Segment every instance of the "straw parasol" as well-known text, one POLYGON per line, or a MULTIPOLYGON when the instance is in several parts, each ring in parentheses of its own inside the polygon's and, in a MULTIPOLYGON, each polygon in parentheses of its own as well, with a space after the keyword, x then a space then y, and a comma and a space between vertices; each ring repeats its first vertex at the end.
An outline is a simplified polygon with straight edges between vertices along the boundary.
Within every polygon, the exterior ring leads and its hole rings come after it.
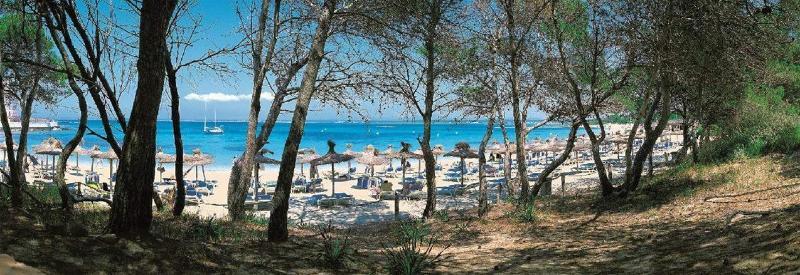
POLYGON ((392 160, 394 159, 392 155, 396 152, 395 151, 392 144, 388 145, 386 150, 382 151, 381 154, 385 156, 388 160, 389 158, 389 168, 393 168, 393 164, 392 160))
POLYGON ((260 164, 276 165, 280 165, 281 161, 267 157, 266 158, 265 154, 272 154, 273 152, 267 149, 261 149, 254 159, 256 163, 255 172, 255 178, 256 180, 253 187, 254 191, 254 198, 257 202, 258 196, 258 189, 260 182, 259 174, 260 164))
POLYGON ((82 155, 89 155, 90 153, 90 151, 80 145, 77 145, 75 149, 73 151, 74 156, 75 154, 76 160, 76 167, 79 168, 79 156, 82 155))
POLYGON ((366 165, 370 166, 371 176, 374 176, 374 166, 379 165, 384 165, 388 164, 389 160, 383 157, 378 155, 376 151, 372 145, 368 145, 364 152, 359 155, 361 156, 356 159, 356 162, 366 165))
POLYGON ((163 148, 159 147, 156 153, 155 158, 157 162, 158 160, 159 165, 158 169, 159 173, 159 179, 163 181, 163 173, 165 169, 164 170, 163 164, 168 163, 175 163, 177 160, 175 155, 168 154, 163 152, 163 148))
POLYGON ((335 173, 334 164, 342 162, 348 161, 354 158, 353 156, 349 155, 341 154, 334 151, 335 144, 332 140, 328 140, 328 145, 329 149, 326 154, 316 159, 312 160, 312 165, 318 165, 331 164, 331 177, 332 185, 331 196, 334 196, 335 192, 335 173))
MULTIPOLYGON (((301 163, 301 169, 300 173, 302 177, 304 174, 304 164, 309 163, 313 160, 319 157, 319 156, 314 149, 310 148, 299 149, 298 152, 297 163, 301 163)), ((309 175, 310 179, 311 175, 309 175)))
MULTIPOLYGON (((52 156, 52 162, 53 166, 52 169, 55 173, 55 162, 56 156, 59 156, 61 154, 63 147, 60 141, 52 137, 50 137, 38 145, 34 147, 34 153, 47 156, 52 156)), ((47 157, 45 157, 45 158, 47 162, 47 157)))
MULTIPOLYGON (((350 143, 348 143, 345 145, 346 149, 343 153, 344 155, 348 155, 354 157, 352 158, 356 158, 359 157, 360 153, 352 150, 353 145, 350 143)), ((348 173, 350 172, 351 168, 351 162, 352 161, 348 160, 348 173)))
POLYGON ((206 180, 205 170, 204 169, 205 165, 211 164, 214 160, 213 156, 204 153, 198 148, 192 149, 192 155, 188 155, 184 156, 184 161, 195 169, 195 180, 199 179, 198 171, 198 167, 202 169, 204 181, 206 180))
POLYGON ((89 151, 87 152, 91 159, 91 166, 90 171, 93 172, 94 172, 94 164, 95 160, 102 152, 99 146, 98 145, 94 145, 91 149, 87 150, 89 151))
POLYGON ((118 157, 115 152, 111 149, 108 150, 108 151, 97 154, 92 156, 92 158, 103 159, 109 160, 109 182, 111 182, 113 178, 113 164, 114 160, 118 159, 118 157))
MULTIPOLYGON (((3 141, 0 141, 0 150, 7 150, 8 148, 5 142, 5 140, 1 140, 3 141)), ((18 145, 14 144, 12 146, 12 151, 14 151, 18 150, 18 145)), ((3 156, 3 161, 5 161, 6 160, 7 152, 6 152, 2 154, 3 156)))
MULTIPOLYGON (((405 163, 406 159, 420 159, 424 156, 410 152, 410 144, 405 142, 401 142, 401 146, 402 148, 399 152, 391 154, 391 157, 400 159, 402 168, 402 183, 405 184, 406 167, 405 163)), ((418 165, 419 167, 419 162, 418 165)))
POLYGON ((461 184, 463 187, 464 183, 465 161, 466 158, 479 158, 478 154, 473 150, 471 150, 469 144, 465 142, 458 142, 453 150, 443 155, 446 156, 456 157, 460 158, 461 166, 461 184))

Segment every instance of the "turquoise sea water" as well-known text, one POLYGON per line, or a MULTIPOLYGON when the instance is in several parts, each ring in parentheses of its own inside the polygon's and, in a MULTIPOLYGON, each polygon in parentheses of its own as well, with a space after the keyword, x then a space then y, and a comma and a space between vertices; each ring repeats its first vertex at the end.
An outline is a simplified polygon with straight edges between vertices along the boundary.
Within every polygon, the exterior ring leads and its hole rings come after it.
MULTIPOLYGON (((416 138, 422 135, 422 124, 417 122, 345 122, 309 121, 306 126, 301 147, 315 148, 319 154, 324 154, 327 150, 326 140, 331 139, 337 143, 336 151, 344 151, 347 143, 353 144, 353 150, 361 152, 368 143, 383 151, 389 144, 398 150, 401 141, 412 143, 412 151, 419 148, 416 138)), ((233 159, 243 151, 246 132, 246 122, 218 122, 226 132, 221 135, 211 135, 203 133, 203 122, 185 121, 181 126, 186 153, 197 147, 216 158, 211 168, 221 169, 230 167, 233 159)), ((436 122, 432 127, 432 144, 443 144, 449 151, 457 142, 466 141, 476 149, 485 131, 486 123, 476 123, 436 122)), ((29 144, 33 146, 50 137, 54 137, 65 143, 72 138, 78 121, 60 121, 63 131, 31 132, 29 144)), ((289 123, 278 123, 272 134, 266 148, 275 152, 275 158, 279 158, 288 132, 289 123)), ((168 153, 174 153, 173 134, 171 121, 159 121, 156 142, 168 153)), ((560 125, 547 125, 532 132, 528 139, 545 138, 556 136, 562 138, 568 134, 569 129, 560 125)), ((108 151, 108 144, 96 136, 88 135, 84 138, 83 146, 89 148, 95 144, 108 151)), ((104 133, 100 121, 89 121, 89 127, 99 133, 104 133)), ((500 127, 496 126, 491 140, 503 141, 500 127)), ((509 134, 513 139, 513 127, 509 127, 509 134)), ((123 134, 119 133, 118 138, 121 143, 123 134)))

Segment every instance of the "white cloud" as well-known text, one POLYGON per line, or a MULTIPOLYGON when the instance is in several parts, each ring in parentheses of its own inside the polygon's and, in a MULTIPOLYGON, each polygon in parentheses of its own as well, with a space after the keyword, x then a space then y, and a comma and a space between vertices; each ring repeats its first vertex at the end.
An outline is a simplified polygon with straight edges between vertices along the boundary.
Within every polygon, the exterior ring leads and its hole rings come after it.
MULTIPOLYGON (((226 102, 245 101, 250 99, 252 95, 246 94, 238 95, 234 94, 216 93, 200 94, 195 93, 191 93, 186 95, 185 99, 188 100, 206 102, 226 102)), ((272 100, 273 98, 272 94, 266 93, 262 93, 261 98, 263 100, 272 100)))

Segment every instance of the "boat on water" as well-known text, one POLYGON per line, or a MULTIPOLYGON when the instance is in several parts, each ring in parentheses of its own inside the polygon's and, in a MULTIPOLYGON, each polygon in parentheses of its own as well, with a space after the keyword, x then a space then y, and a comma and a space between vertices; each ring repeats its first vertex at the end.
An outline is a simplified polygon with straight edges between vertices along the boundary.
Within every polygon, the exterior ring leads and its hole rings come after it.
POLYGON ((215 135, 224 134, 224 130, 223 130, 221 125, 217 127, 217 117, 216 110, 215 108, 214 115, 214 126, 212 127, 208 127, 207 124, 207 120, 204 116, 204 127, 203 132, 207 134, 213 134, 215 135))
MULTIPOLYGON (((42 118, 30 118, 29 125, 29 131, 53 131, 62 130, 58 122, 52 119, 42 118)), ((17 112, 14 108, 7 105, 6 107, 9 123, 11 131, 19 132, 22 128, 22 123, 21 118, 17 112)))

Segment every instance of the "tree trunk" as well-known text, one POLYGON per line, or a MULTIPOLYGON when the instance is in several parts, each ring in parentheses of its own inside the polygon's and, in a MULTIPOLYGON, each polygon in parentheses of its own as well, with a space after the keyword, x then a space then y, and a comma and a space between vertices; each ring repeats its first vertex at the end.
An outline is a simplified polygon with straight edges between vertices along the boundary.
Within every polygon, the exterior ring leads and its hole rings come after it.
POLYGON ((184 152, 180 123, 180 98, 177 83, 177 73, 172 62, 171 55, 168 50, 165 65, 165 71, 167 72, 168 84, 170 92, 171 104, 171 117, 175 150, 175 161, 174 166, 176 185, 176 189, 173 208, 172 210, 173 216, 177 217, 181 216, 185 206, 186 198, 186 192, 183 174, 184 152))
MULTIPOLYGON (((641 180, 641 176, 644 164, 647 158, 652 152, 654 145, 666 126, 670 116, 671 106, 671 97, 668 84, 662 87, 661 95, 657 96, 649 115, 646 117, 652 118, 656 110, 656 102, 660 106, 658 116, 658 120, 655 129, 649 129, 649 124, 646 124, 645 139, 642 145, 638 151, 629 168, 630 172, 626 173, 626 178, 619 195, 623 197, 632 192, 637 188, 641 180)), ((645 123, 651 123, 649 119, 645 123)))
MULTIPOLYGON (((527 167, 525 149, 525 133, 526 133, 523 109, 520 101, 522 96, 520 92, 519 83, 519 49, 515 46, 511 46, 507 53, 510 64, 510 74, 509 78, 512 102, 515 135, 518 182, 521 188, 519 199, 519 203, 523 205, 527 204, 530 195, 529 190, 530 188, 527 176, 527 167)), ((505 14, 507 18, 506 27, 509 34, 510 34, 508 39, 510 43, 517 44, 519 38, 514 35, 516 31, 514 12, 515 3, 507 3, 505 14)))
POLYGON ((593 160, 595 164, 601 188, 601 192, 604 197, 612 194, 614 190, 613 184, 609 178, 600 151, 600 146, 605 138, 605 130, 600 116, 599 115, 595 117, 598 119, 601 130, 601 137, 598 138, 591 127, 588 122, 584 119, 582 124, 591 142, 591 149, 593 160))
POLYGON ((261 134, 257 136, 258 119, 261 107, 260 100, 266 74, 270 67, 274 49, 277 39, 280 5, 281 0, 275 1, 273 31, 265 59, 262 60, 263 50, 265 41, 270 0, 263 0, 261 6, 254 44, 252 49, 253 75, 253 86, 245 146, 245 150, 238 160, 234 163, 234 168, 229 178, 228 197, 228 209, 230 218, 234 220, 241 220, 244 216, 244 204, 248 190, 252 180, 252 172, 255 167, 254 159, 259 150, 264 146, 269 135, 279 114, 285 93, 278 92, 273 100, 269 115, 262 128, 261 134))
MULTIPOLYGON (((73 200, 72 196, 69 192, 65 179, 65 174, 68 157, 72 154, 83 138, 87 128, 88 112, 88 107, 83 93, 72 76, 68 76, 69 85, 78 99, 78 104, 80 112, 80 119, 78 128, 74 136, 64 147, 59 156, 59 160, 56 167, 55 181, 59 187, 59 192, 62 202, 62 208, 71 213, 73 200)), ((66 57, 63 58, 66 62, 66 57)))
POLYGON ((153 183, 155 171, 155 154, 156 122, 164 86, 165 71, 164 67, 167 57, 167 52, 165 40, 169 22, 176 4, 177 0, 144 0, 140 13, 139 51, 137 65, 138 75, 137 88, 127 129, 119 162, 117 177, 117 185, 114 189, 114 197, 110 222, 111 233, 122 235, 148 235, 152 218, 153 183))
POLYGON ((580 122, 573 122, 571 126, 568 138, 566 142, 566 146, 564 150, 561 155, 552 162, 546 166, 539 176, 538 180, 531 190, 531 196, 534 197, 538 195, 539 191, 545 180, 549 177, 551 173, 568 159, 574 146, 575 141, 577 136, 577 129, 581 126, 580 122))
MULTIPOLYGON (((274 207, 271 213, 268 228, 268 240, 272 242, 281 242, 288 240, 288 211, 292 180, 299 146, 302 140, 305 123, 309 105, 315 90, 315 84, 324 54, 324 50, 331 26, 331 22, 337 0, 326 0, 319 16, 317 29, 309 53, 309 60, 299 90, 292 121, 282 154, 282 159, 275 194, 273 201, 274 207)), ((250 171, 242 171, 246 173, 250 171)))
POLYGON ((426 186, 427 192, 426 205, 423 212, 423 218, 427 218, 432 217, 436 209, 436 187, 435 170, 436 160, 433 154, 430 144, 433 108, 436 86, 435 88, 436 75, 435 71, 437 30, 440 20, 441 12, 440 1, 432 1, 429 20, 425 27, 425 37, 424 41, 426 65, 425 68, 425 108, 422 114, 424 127, 423 136, 420 143, 425 161, 426 173, 426 186))
POLYGON ((485 171, 486 162, 486 158, 485 153, 487 144, 490 139, 493 132, 494 122, 494 113, 488 119, 487 123, 487 127, 484 135, 481 141, 478 152, 479 158, 479 166, 478 170, 479 174, 479 193, 478 208, 479 216, 483 217, 486 213, 488 209, 488 195, 485 171))
POLYGON ((512 174, 511 151, 507 149, 510 148, 510 141, 509 137, 508 132, 505 126, 505 119, 501 109, 498 113, 498 117, 500 121, 501 132, 503 136, 504 145, 506 149, 504 152, 504 178, 507 191, 509 197, 514 197, 514 193, 516 190, 514 186, 511 182, 512 174))

